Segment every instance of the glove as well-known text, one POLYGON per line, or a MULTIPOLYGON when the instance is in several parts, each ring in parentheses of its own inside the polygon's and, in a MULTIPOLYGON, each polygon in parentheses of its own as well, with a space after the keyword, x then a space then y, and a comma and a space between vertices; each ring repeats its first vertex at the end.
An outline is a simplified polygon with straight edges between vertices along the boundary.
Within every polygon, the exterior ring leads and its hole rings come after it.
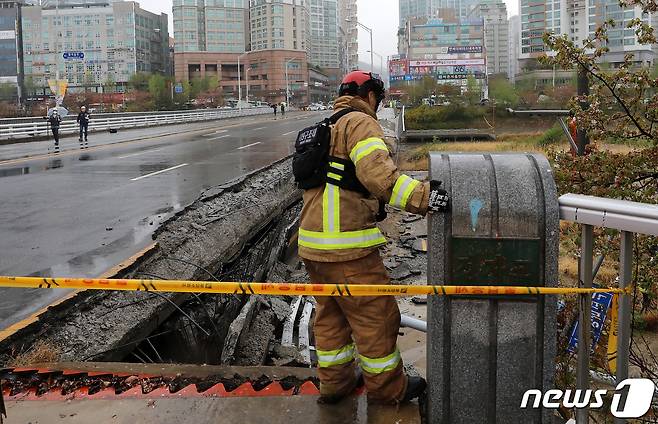
POLYGON ((428 212, 448 212, 450 208, 449 205, 449 197, 446 190, 440 188, 442 181, 430 180, 430 192, 429 197, 428 212))

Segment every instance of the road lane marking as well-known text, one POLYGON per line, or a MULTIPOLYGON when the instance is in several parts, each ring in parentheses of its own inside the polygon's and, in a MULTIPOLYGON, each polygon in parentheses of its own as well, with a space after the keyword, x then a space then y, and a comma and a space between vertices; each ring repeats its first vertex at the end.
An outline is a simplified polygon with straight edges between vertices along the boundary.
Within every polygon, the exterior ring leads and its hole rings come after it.
MULTIPOLYGON (((190 131, 187 129, 171 132, 166 132, 145 136, 107 143, 95 146, 89 147, 85 153, 99 152, 101 151, 133 144, 138 144, 155 139, 164 137, 168 137, 181 134, 193 134, 202 131, 206 131, 210 128, 202 128, 202 129, 190 131)), ((55 157, 65 157, 77 155, 81 152, 78 148, 62 150, 59 154, 48 153, 9 159, 0 159, 0 166, 4 166, 11 165, 33 161, 47 159, 55 157)), ((245 122, 255 121, 257 119, 254 118, 250 119, 243 119, 238 123, 224 126, 224 128, 237 128, 245 126, 245 122)), ((311 119, 313 114, 309 113, 294 119, 311 119)), ((126 128, 122 130, 142 130, 146 128, 126 128)), ((72 140, 71 144, 76 144, 72 140)), ((74 135, 71 139, 75 139, 74 135)), ((177 126, 176 124, 171 126, 177 126)))
POLYGON ((282 134, 284 136, 292 134, 299 131, 296 130, 295 130, 282 134))
POLYGON ((220 131, 215 131, 211 133, 206 134, 202 135, 205 137, 210 137, 215 135, 218 134, 227 132, 229 130, 218 130, 220 131))
POLYGON ((225 135, 219 136, 207 139, 210 140, 214 140, 223 138, 231 136, 229 135, 231 134, 227 134, 225 135))
POLYGON ((254 130, 261 130, 267 128, 265 127, 259 127, 257 128, 252 129, 254 130))
POLYGON ((166 172, 183 167, 188 165, 188 163, 184 163, 169 168, 158 171, 138 177, 131 179, 131 181, 136 181, 153 176, 166 172))
POLYGON ((158 149, 149 150, 145 150, 140 152, 135 153, 117 157, 119 159, 123 159, 131 157, 140 155, 146 153, 156 152, 157 151, 162 150, 162 148, 158 148, 158 149))
POLYGON ((261 142, 257 142, 247 145, 237 148, 237 150, 245 149, 246 148, 256 145, 261 144, 261 142))

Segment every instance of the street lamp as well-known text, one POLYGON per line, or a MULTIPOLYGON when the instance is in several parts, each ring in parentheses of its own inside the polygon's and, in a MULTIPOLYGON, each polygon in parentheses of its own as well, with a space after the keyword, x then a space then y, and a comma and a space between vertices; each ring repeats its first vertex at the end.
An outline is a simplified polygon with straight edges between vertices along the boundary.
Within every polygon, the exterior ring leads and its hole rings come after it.
POLYGON ((246 52, 238 56, 237 62, 238 78, 238 96, 239 94, 238 103, 238 108, 241 113, 242 110, 242 105, 241 100, 242 102, 241 89, 241 73, 240 62, 240 58, 248 54, 250 52, 246 52))
POLYGON ((293 61, 297 59, 295 58, 291 58, 285 62, 285 67, 286 87, 286 107, 289 107, 289 85, 288 68, 288 64, 293 61))
POLYGON ((380 73, 382 74, 384 73, 383 62, 383 56, 373 51, 369 50, 368 51, 366 51, 372 54, 374 54, 373 53, 380 58, 380 73))
POLYGON ((374 72, 373 59, 373 44, 372 29, 362 24, 356 20, 345 19, 346 22, 353 22, 368 32, 370 36, 370 58, 371 72, 374 72))

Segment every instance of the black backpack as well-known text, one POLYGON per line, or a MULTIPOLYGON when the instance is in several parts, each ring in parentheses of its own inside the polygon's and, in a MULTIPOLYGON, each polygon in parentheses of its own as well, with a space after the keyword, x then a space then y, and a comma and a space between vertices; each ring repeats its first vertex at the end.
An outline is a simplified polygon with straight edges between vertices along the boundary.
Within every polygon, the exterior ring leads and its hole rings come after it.
POLYGON ((302 189, 308 189, 320 186, 326 182, 327 175, 327 168, 329 160, 329 153, 331 142, 331 130, 330 126, 335 124, 339 119, 349 113, 356 111, 356 109, 350 108, 345 108, 337 112, 331 116, 312 126, 305 128, 299 132, 295 144, 295 152, 293 156, 293 174, 298 187, 302 189))

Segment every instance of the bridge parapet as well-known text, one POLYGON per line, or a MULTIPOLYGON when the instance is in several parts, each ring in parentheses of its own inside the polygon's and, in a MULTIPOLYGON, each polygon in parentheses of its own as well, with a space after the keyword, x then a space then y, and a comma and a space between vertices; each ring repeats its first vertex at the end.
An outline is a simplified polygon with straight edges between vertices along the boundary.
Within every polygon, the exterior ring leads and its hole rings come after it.
MULTIPOLYGON (((430 282, 443 282, 448 285, 523 285, 552 287, 557 286, 559 225, 558 197, 550 165, 544 156, 533 154, 487 154, 437 153, 430 155, 430 176, 443 182, 452 199, 452 214, 433 214, 429 223, 429 255, 428 274, 430 282)), ((523 393, 529 389, 552 390, 555 364, 556 318, 556 298, 552 296, 486 297, 434 296, 428 302, 428 375, 430 382, 428 409, 428 423, 551 423, 551 411, 519 408, 523 393)))

